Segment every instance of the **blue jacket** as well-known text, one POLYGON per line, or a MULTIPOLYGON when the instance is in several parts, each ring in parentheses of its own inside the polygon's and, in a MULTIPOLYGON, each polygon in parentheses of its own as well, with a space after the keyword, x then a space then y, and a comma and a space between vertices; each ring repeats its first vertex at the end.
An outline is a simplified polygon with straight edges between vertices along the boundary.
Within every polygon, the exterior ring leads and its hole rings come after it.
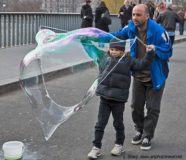
MULTIPOLYGON (((149 19, 148 22, 147 32, 146 39, 146 44, 148 45, 153 44, 155 47, 155 55, 156 55, 151 65, 150 66, 151 76, 153 84, 153 88, 157 90, 161 88, 164 84, 168 75, 169 70, 168 65, 168 61, 169 59, 172 55, 172 47, 171 42, 167 33, 160 25, 153 21, 154 20, 149 19)), ((137 29, 133 22, 134 21, 130 21, 128 25, 121 30, 120 31, 111 33, 113 35, 122 39, 135 39, 136 37, 136 29, 137 29)), ((136 57, 136 49, 137 51, 136 45, 137 45, 135 40, 134 45, 132 40, 130 45, 131 47, 130 52, 132 57, 136 57)), ((106 40, 105 37, 101 37, 106 40)))

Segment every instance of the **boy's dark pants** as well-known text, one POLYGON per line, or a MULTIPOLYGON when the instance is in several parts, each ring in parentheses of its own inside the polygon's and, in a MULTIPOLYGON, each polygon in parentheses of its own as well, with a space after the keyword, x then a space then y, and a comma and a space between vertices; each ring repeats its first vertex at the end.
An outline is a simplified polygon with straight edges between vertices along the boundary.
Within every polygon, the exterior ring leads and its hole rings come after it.
POLYGON ((123 116, 124 108, 124 102, 119 102, 111 100, 108 100, 101 97, 100 99, 100 103, 98 115, 98 120, 95 126, 95 138, 93 142, 93 145, 98 148, 101 148, 102 144, 101 142, 104 134, 104 130, 107 124, 109 119, 110 113, 112 113, 113 117, 113 125, 116 131, 116 139, 115 144, 119 144, 123 145, 125 137, 124 132, 123 116))
POLYGON ((143 137, 153 138, 154 136, 155 129, 158 121, 160 110, 161 99, 163 94, 164 86, 159 90, 157 90, 157 91, 152 88, 152 85, 146 85, 146 83, 140 82, 134 79, 133 83, 132 98, 132 105, 131 103, 132 111, 132 118, 135 125, 136 130, 142 133, 143 133, 143 137), (144 116, 144 105, 146 104, 147 113, 144 116))

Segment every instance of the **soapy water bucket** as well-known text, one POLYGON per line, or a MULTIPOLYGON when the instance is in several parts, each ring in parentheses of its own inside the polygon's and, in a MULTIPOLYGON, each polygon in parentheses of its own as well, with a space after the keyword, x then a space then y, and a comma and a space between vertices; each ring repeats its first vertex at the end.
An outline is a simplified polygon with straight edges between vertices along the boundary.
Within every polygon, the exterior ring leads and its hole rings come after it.
POLYGON ((18 141, 9 141, 4 143, 2 148, 4 156, 4 159, 7 160, 18 160, 22 158, 24 150, 24 144, 22 142, 18 141))

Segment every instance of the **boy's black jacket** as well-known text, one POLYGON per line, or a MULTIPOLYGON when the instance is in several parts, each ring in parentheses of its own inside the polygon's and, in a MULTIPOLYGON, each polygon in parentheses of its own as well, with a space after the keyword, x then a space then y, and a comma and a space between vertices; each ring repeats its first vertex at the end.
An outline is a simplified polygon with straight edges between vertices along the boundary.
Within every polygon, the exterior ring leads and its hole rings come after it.
POLYGON ((131 71, 134 70, 140 70, 144 69, 150 65, 154 57, 154 55, 151 51, 151 53, 147 53, 143 59, 139 60, 132 58, 129 54, 125 55, 122 59, 118 58, 110 57, 107 58, 107 63, 105 67, 101 72, 99 76, 99 84, 96 91, 96 95, 103 97, 106 99, 108 99, 123 102, 127 102, 127 101, 129 94, 129 89, 131 81, 131 71), (115 68, 112 70, 113 66, 115 68), (111 73, 108 72, 112 71, 111 72, 111 73))

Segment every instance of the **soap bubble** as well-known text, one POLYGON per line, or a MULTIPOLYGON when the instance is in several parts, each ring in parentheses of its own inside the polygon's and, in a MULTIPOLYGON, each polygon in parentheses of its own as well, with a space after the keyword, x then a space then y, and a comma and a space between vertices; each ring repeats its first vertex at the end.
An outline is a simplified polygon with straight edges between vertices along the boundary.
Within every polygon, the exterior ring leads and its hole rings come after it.
MULTIPOLYGON (((99 69, 105 65, 108 54, 109 42, 114 36, 108 33, 95 28, 85 28, 63 33, 56 33, 51 30, 47 29, 40 30, 36 35, 37 47, 26 55, 21 62, 20 67, 20 83, 31 104, 33 113, 41 125, 46 141, 50 138, 58 126, 67 120, 67 119, 80 110, 91 100, 95 93, 98 83, 97 78, 99 74, 99 69), (57 86, 49 80, 56 78, 60 77, 60 84, 57 86), (105 37, 102 39, 99 37, 105 37)), ((133 44, 135 40, 129 40, 125 48, 130 49, 129 44, 133 44)), ((106 78, 108 76, 109 72, 105 77, 106 78)), ((118 41, 122 41, 119 38, 118 41)))

